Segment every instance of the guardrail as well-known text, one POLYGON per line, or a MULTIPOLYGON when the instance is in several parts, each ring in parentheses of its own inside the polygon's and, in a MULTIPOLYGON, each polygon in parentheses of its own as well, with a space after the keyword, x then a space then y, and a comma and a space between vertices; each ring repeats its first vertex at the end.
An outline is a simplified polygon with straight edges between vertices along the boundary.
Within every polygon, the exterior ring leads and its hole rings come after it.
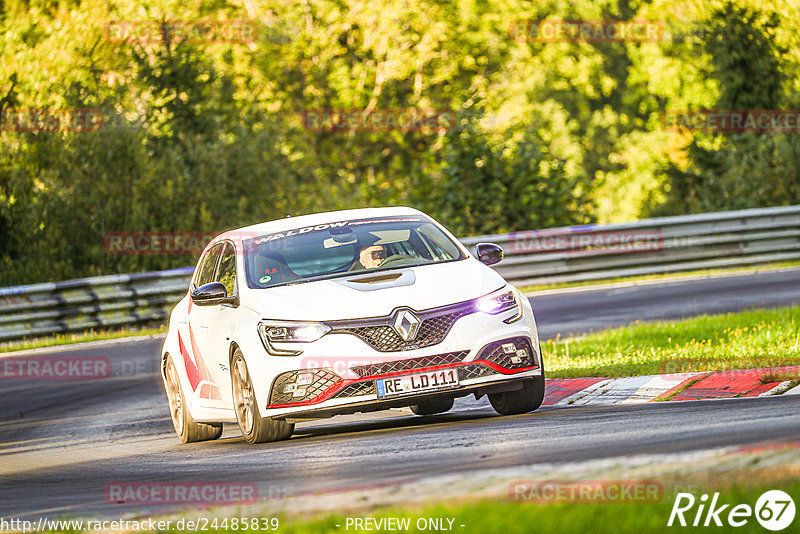
MULTIPOLYGON (((526 285, 591 280, 724 267, 731 267, 800 259, 800 205, 641 220, 630 223, 580 226, 471 237, 461 240, 470 247, 480 242, 494 242, 504 247, 507 256, 496 268, 505 278, 519 285, 526 285)), ((0 288, 0 341, 101 328, 163 322, 174 305, 187 290, 193 267, 159 272, 99 277, 62 282, 0 288)))
POLYGON ((0 341, 62 333, 127 326, 164 321, 175 304, 187 291, 190 278, 194 267, 166 271, 124 275, 115 275, 52 283, 0 288, 0 341))
POLYGON ((482 241, 494 242, 504 247, 506 257, 496 270, 510 281, 522 285, 583 281, 705 269, 743 266, 800 259, 800 205, 648 219, 628 223, 569 227, 465 238, 463 244, 470 246, 482 241))

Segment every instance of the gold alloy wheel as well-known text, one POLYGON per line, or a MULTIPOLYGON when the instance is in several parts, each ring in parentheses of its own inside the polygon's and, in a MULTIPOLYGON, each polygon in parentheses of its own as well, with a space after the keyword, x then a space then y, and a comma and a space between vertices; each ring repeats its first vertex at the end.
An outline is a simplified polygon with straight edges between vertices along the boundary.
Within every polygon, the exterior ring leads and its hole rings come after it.
POLYGON ((255 399, 249 379, 245 362, 241 357, 236 360, 233 376, 234 380, 234 392, 237 418, 244 434, 249 435, 252 431, 254 424, 254 405, 255 399))
POLYGON ((180 384, 176 368, 170 357, 167 364, 166 374, 168 386, 167 393, 172 422, 177 433, 181 435, 184 429, 184 419, 183 402, 180 388, 180 384))

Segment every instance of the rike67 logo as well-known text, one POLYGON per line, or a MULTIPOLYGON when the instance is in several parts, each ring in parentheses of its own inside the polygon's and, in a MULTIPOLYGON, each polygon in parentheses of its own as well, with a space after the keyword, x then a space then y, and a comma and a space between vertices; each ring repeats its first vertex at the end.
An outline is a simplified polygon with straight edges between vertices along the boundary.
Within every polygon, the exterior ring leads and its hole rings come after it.
POLYGON ((741 527, 745 525, 754 517, 759 524, 764 528, 771 531, 781 531, 792 525, 796 514, 796 508, 792 497, 782 490, 769 490, 762 494, 755 503, 755 507, 745 504, 732 505, 728 503, 724 504, 719 501, 720 493, 714 493, 709 502, 709 494, 703 494, 698 500, 691 493, 678 493, 668 520, 667 526, 684 526, 702 527, 714 526, 721 527, 726 524, 731 527, 741 527))

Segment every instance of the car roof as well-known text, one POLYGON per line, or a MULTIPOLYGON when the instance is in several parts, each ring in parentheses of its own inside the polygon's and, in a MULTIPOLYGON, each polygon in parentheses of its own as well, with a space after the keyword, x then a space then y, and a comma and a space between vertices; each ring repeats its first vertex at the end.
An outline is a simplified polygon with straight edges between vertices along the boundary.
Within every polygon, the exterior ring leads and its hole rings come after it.
POLYGON ((285 218, 256 224, 224 232, 212 240, 209 245, 224 239, 231 239, 235 240, 255 238, 260 236, 284 231, 327 223, 376 217, 411 215, 426 215, 418 210, 408 207, 382 207, 344 210, 327 212, 285 218))

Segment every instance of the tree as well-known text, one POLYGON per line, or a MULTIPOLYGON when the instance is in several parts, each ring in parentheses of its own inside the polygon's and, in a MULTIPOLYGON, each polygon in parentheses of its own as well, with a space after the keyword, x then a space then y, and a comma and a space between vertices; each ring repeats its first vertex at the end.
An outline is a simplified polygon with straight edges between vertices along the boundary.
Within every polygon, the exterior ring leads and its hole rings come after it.
MULTIPOLYGON (((777 132, 717 134, 695 133, 687 148, 688 165, 684 167, 671 163, 665 170, 669 201, 652 212, 659 215, 790 204, 800 202, 800 175, 796 158, 799 147, 795 135, 777 132)), ((728 2, 722 7, 714 11, 701 29, 702 46, 712 59, 709 75, 717 81, 719 92, 715 108, 719 110, 778 110, 788 103, 785 90, 787 78, 784 68, 786 50, 777 44, 776 31, 781 22, 776 13, 767 13, 728 2)))
POLYGON ((442 220, 446 220, 453 231, 460 235, 490 234, 581 223, 590 221, 586 199, 576 194, 576 183, 566 175, 563 162, 549 153, 546 145, 534 127, 527 128, 520 141, 493 142, 479 127, 480 113, 474 112, 463 117, 459 126, 445 135, 444 165, 440 182, 428 210, 442 220))

